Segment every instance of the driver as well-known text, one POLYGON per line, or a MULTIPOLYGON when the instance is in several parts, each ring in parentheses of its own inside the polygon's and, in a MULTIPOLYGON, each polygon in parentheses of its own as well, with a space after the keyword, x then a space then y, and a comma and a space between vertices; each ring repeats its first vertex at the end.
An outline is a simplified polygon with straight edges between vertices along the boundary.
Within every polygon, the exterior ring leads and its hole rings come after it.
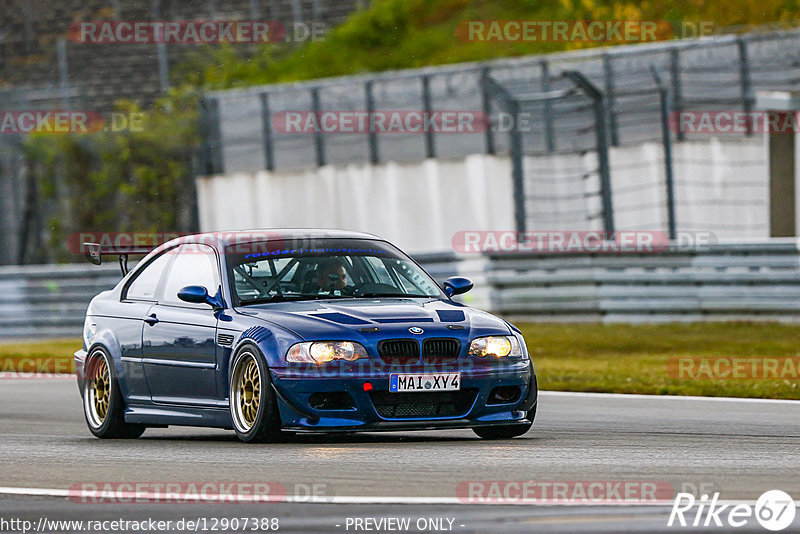
POLYGON ((315 280, 317 287, 320 292, 335 292, 339 294, 345 293, 347 288, 347 274, 344 265, 338 261, 333 261, 319 266, 318 271, 318 275, 315 280))

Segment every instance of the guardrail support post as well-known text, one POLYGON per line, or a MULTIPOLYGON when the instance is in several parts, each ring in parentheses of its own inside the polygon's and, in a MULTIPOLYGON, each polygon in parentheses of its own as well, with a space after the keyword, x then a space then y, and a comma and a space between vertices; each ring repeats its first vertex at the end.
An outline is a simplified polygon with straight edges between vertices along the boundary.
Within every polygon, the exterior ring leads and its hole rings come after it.
MULTIPOLYGON (((682 91, 682 85, 680 75, 680 51, 676 48, 670 49, 670 74, 672 90, 672 109, 674 113, 678 114, 683 110, 682 91)), ((678 141, 684 141, 685 134, 678 127, 676 135, 678 141)))
MULTIPOLYGON (((741 96, 745 113, 749 115, 752 111, 753 107, 753 101, 751 77, 748 57, 747 42, 740 37, 736 40, 738 49, 740 70, 741 92, 741 96)), ((753 133, 751 120, 745 121, 746 127, 746 135, 750 137, 753 133)))
MULTIPOLYGON (((510 130, 510 149, 512 164, 512 181, 514 201, 514 214, 516 230, 519 236, 526 231, 526 213, 525 198, 524 175, 524 153, 521 133, 517 125, 510 130)), ((518 117, 520 108, 519 103, 514 100, 510 100, 507 104, 510 111, 514 117, 518 117)))
POLYGON ((487 154, 495 154, 496 150, 494 137, 494 133, 491 118, 491 97, 486 82, 489 77, 489 67, 483 67, 481 71, 481 78, 480 80, 481 90, 482 110, 487 121, 485 135, 485 150, 487 154))
MULTIPOLYGON (((432 111, 432 107, 430 89, 430 79, 428 75, 422 75, 421 79, 422 87, 422 99, 425 116, 429 118, 432 111)), ((426 158, 435 158, 436 156, 434 136, 434 132, 430 130, 424 132, 425 140, 425 154, 426 158)))
MULTIPOLYGON (((321 128, 318 128, 314 133, 315 149, 317 166, 321 167, 325 165, 325 151, 323 135, 321 128)), ((321 117, 321 107, 319 91, 319 87, 315 87, 311 89, 312 109, 318 123, 321 117)))
POLYGON ((609 54, 605 53, 602 57, 604 76, 605 104, 604 108, 611 139, 610 143, 614 146, 619 146, 618 131, 615 109, 614 80, 613 68, 609 54))
MULTIPOLYGON (((555 140, 553 120, 553 115, 552 104, 549 100, 544 102, 543 107, 544 134, 547 151, 551 153, 555 150, 555 140)), ((542 91, 546 93, 550 91, 550 79, 549 64, 546 60, 542 60, 540 64, 541 87, 542 91)), ((519 119, 515 117, 515 122, 519 119)))
POLYGON ((568 78, 589 97, 593 100, 594 113, 595 117, 596 147, 598 162, 598 170, 600 182, 600 190, 602 202, 602 214, 604 231, 609 238, 615 231, 609 159, 609 147, 607 135, 607 127, 605 122, 606 114, 603 93, 587 78, 580 71, 570 70, 564 72, 564 76, 568 78))
POLYGON ((372 116, 375 111, 374 95, 373 88, 373 80, 369 80, 365 82, 365 97, 366 109, 368 116, 368 138, 369 156, 371 164, 378 164, 380 161, 377 133, 372 129, 372 116))
POLYGON ((223 165, 220 123, 219 104, 217 98, 203 98, 200 103, 201 107, 200 112, 200 124, 202 136, 202 149, 201 159, 205 175, 223 174, 223 165))
POLYGON ((661 119, 662 140, 664 153, 664 159, 667 217, 669 238, 673 241, 677 239, 674 186, 673 166, 672 155, 672 144, 669 125, 669 121, 670 109, 669 111, 670 100, 669 91, 655 67, 651 65, 651 70, 659 92, 661 119))
POLYGON ((266 170, 270 171, 274 170, 274 148, 272 134, 272 125, 271 114, 269 106, 268 93, 264 92, 259 94, 262 111, 262 131, 266 170))

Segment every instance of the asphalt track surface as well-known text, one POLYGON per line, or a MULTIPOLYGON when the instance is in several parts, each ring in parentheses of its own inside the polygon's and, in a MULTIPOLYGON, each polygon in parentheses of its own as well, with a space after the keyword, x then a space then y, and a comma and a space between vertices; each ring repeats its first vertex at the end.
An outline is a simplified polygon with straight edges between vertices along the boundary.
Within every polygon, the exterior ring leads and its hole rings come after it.
MULTIPOLYGON (((521 504, 512 495, 508 505, 471 503, 463 489, 468 481, 536 481, 545 483, 569 481, 647 481, 695 494, 719 492, 721 500, 754 502, 765 490, 781 489, 797 500, 800 495, 800 402, 584 394, 542 393, 536 422, 529 434, 513 440, 481 441, 470 430, 342 435, 302 435, 282 444, 254 445, 240 443, 230 431, 181 427, 150 429, 138 440, 97 440, 86 429, 75 379, 0 379, 0 519, 103 519, 279 517, 282 532, 358 532, 347 518, 407 517, 413 527, 407 531, 447 531, 416 527, 418 519, 452 518, 452 532, 679 532, 692 530, 666 526, 672 503, 627 505, 623 504, 550 503, 521 504), (290 502, 251 504, 139 504, 82 504, 63 495, 77 484, 199 482, 276 482, 288 491, 290 502), (318 503, 303 503, 310 491, 318 503)), ((767 532, 752 520, 742 531, 767 532)), ((800 532, 800 509, 790 530, 800 532)), ((6 524, 0 523, 0 531, 21 531, 6 524)))

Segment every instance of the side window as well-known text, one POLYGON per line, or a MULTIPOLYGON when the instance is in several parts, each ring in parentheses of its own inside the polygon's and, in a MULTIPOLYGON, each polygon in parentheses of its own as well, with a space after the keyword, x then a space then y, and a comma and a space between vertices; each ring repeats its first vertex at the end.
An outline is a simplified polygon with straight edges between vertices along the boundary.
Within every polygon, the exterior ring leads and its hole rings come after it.
POLYGON ((150 263, 140 272, 129 286, 124 298, 140 300, 155 300, 155 293, 164 272, 173 256, 167 252, 162 254, 150 263))
POLYGON ((205 245, 181 245, 175 253, 176 257, 169 271, 163 294, 163 302, 173 304, 187 304, 179 299, 177 295, 181 288, 192 285, 204 286, 211 295, 215 294, 219 285, 217 261, 212 248, 205 245))

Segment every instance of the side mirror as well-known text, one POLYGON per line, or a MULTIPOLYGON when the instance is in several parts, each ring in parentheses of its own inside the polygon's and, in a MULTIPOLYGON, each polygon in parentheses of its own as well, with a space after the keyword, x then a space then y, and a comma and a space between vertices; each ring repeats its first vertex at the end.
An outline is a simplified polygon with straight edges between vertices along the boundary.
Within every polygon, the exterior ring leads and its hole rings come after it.
POLYGON ((469 278, 455 276, 457 277, 451 277, 444 281, 443 285, 445 293, 450 297, 468 292, 473 288, 473 283, 469 278))
POLYGON ((207 289, 202 286, 185 286, 178 293, 178 298, 183 301, 191 303, 200 303, 198 304, 206 303, 213 306, 217 304, 214 298, 209 295, 207 289))

